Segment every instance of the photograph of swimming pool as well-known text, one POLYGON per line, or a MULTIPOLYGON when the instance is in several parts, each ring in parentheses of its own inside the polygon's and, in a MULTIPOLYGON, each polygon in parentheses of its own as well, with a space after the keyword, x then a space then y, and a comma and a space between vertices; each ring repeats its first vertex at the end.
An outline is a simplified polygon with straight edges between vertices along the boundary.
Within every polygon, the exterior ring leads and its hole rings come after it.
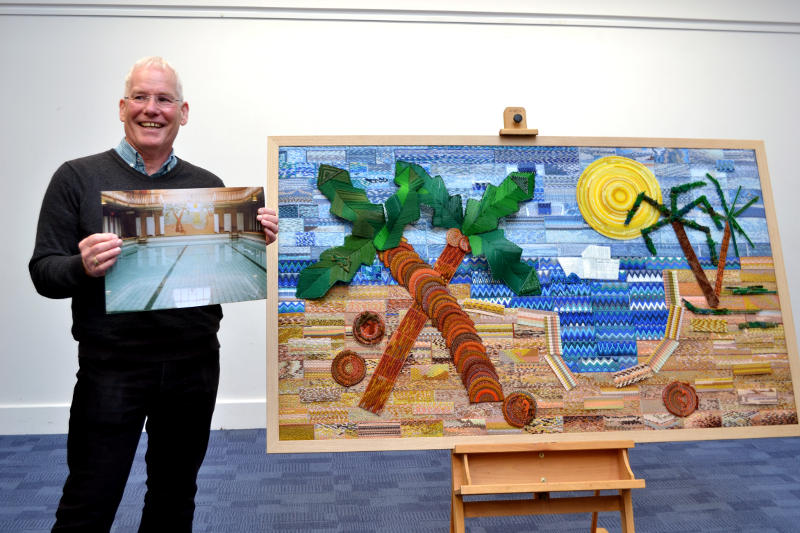
POLYGON ((256 218, 258 207, 265 205, 262 187, 152 190, 142 191, 106 191, 102 193, 104 231, 114 233, 123 239, 122 253, 105 277, 106 313, 113 313, 187 307, 262 299, 266 299, 266 251, 264 235, 256 218))

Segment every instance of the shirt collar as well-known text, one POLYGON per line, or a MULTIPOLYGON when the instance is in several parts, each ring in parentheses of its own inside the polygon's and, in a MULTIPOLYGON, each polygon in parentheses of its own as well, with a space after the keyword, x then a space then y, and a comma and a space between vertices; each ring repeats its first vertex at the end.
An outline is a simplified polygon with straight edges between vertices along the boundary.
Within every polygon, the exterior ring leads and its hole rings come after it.
POLYGON ((132 168, 139 172, 152 178, 156 178, 165 174, 174 168, 179 159, 174 155, 174 150, 170 152, 169 157, 155 173, 148 175, 146 169, 144 161, 140 154, 130 145, 124 137, 115 149, 119 156, 132 168))

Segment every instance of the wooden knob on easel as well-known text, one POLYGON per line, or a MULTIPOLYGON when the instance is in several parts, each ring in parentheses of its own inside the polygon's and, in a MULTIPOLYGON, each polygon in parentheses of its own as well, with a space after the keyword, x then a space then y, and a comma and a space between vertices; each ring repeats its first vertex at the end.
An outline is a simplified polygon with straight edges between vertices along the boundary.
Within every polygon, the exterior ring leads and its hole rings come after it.
POLYGON ((523 135, 534 136, 538 134, 538 130, 527 128, 525 109, 522 107, 507 107, 504 111, 503 116, 504 126, 499 133, 501 135, 523 135))

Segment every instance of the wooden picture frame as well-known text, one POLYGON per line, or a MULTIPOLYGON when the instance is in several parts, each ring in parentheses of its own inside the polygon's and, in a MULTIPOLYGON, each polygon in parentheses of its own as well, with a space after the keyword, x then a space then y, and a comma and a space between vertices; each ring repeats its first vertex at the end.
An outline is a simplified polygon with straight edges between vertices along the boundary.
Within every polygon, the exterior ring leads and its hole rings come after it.
MULTIPOLYGON (((279 244, 268 248, 267 377, 267 449, 268 453, 452 448, 456 444, 495 442, 591 441, 629 439, 639 442, 790 436, 800 435, 795 400, 798 393, 798 351, 764 148, 762 141, 633 138, 428 136, 301 136, 268 138, 267 205, 281 212, 279 244), (600 350, 601 335, 622 346, 615 328, 603 329, 602 306, 584 302, 589 317, 594 309, 590 340, 564 341, 579 352, 557 361, 564 332, 550 317, 562 311, 536 311, 513 323, 522 312, 503 303, 481 310, 481 303, 469 302, 476 329, 482 324, 501 324, 482 329, 502 339, 484 351, 493 362, 506 399, 515 387, 531 395, 538 405, 537 417, 523 429, 513 427, 497 402, 467 404, 486 407, 485 411, 464 406, 467 393, 457 385, 470 382, 447 359, 447 342, 434 339, 437 332, 427 325, 428 348, 423 347, 415 373, 405 369, 406 390, 422 391, 417 402, 409 392, 392 414, 382 409, 375 415, 358 405, 393 330, 408 311, 382 308, 386 334, 375 347, 360 350, 351 333, 357 291, 339 282, 325 297, 344 303, 314 308, 308 315, 293 297, 299 270, 318 260, 321 248, 340 245, 353 224, 338 220, 334 233, 304 222, 299 210, 311 215, 331 204, 313 184, 322 163, 348 171, 347 183, 371 197, 385 200, 392 189, 397 153, 406 154, 432 178, 440 175, 449 191, 477 199, 506 173, 537 171, 536 182, 557 183, 563 202, 558 220, 542 190, 532 192, 522 219, 543 228, 545 221, 574 224, 559 234, 577 238, 568 248, 573 258, 582 235, 595 230, 599 244, 613 250, 619 229, 611 214, 601 212, 597 221, 587 223, 584 212, 618 200, 627 210, 639 190, 617 182, 618 157, 636 162, 635 172, 654 174, 661 196, 649 203, 655 214, 641 227, 652 228, 653 247, 676 250, 677 219, 717 224, 698 201, 701 187, 719 221, 729 221, 747 201, 747 209, 738 214, 749 222, 734 233, 744 251, 728 252, 723 280, 734 280, 718 289, 718 306, 707 305, 698 275, 678 260, 652 256, 651 268, 662 272, 650 286, 666 295, 650 334, 623 328, 629 354, 616 359, 600 350), (347 388, 333 380, 330 369, 336 353, 354 347, 367 371, 362 383, 347 388), (290 339, 332 338, 306 362, 302 347, 288 355, 290 339), (578 206, 584 222, 575 226, 576 213, 565 192, 571 187, 594 192, 578 206), (592 162, 601 159, 613 167, 576 185, 592 162), (446 383, 438 396, 408 384, 432 382, 446 383), (477 165, 478 184, 469 192, 468 165, 477 165), (756 232, 767 241, 744 245, 746 232, 756 232), (601 372, 579 372, 570 367, 596 364, 601 372), (375 156, 383 158, 375 171, 363 160, 375 156), (523 157, 496 155, 504 161, 480 159, 491 154, 530 154, 523 157), (635 366, 630 355, 630 335, 636 335, 635 366), (675 190, 677 209, 671 209, 670 190, 675 190), (660 398, 671 397, 673 415, 660 398), (703 175, 706 171, 721 184, 719 188, 703 175), (652 337, 663 322, 661 341, 652 337), (694 400, 698 411, 683 414, 694 400), (513 341, 527 334, 538 341, 513 341), (451 191, 448 170, 457 175, 451 191), (673 381, 689 385, 666 390, 673 381), (320 325, 304 324, 312 314, 320 325), (582 347, 595 355, 579 358, 582 347), (469 151, 482 153, 475 164, 469 151), (469 414, 487 412, 483 421, 469 414), (511 329, 502 321, 513 314, 511 329), (641 375, 622 372, 634 366, 641 375), (733 314, 709 314, 724 308, 733 314), (513 367, 514 379, 502 373, 513 367), (705 187, 686 185, 703 180, 705 187), (769 255, 748 254, 768 249, 769 255)), ((539 273, 551 267, 564 283, 586 284, 595 271, 602 259, 589 254, 577 262, 592 262, 582 276, 568 277, 560 259, 526 256, 542 243, 525 241, 521 261, 539 273)), ((430 250, 446 249, 445 230, 421 221, 410 227, 409 243, 430 238, 430 250)), ((513 213, 501 226, 511 235, 533 235, 513 213)), ((476 282, 454 288, 454 299, 485 301, 471 292, 476 282)), ((689 235, 687 242, 703 255, 713 255, 704 236, 689 235)), ((386 280, 393 274, 376 259, 369 272, 373 280, 386 280)), ((646 249, 642 238, 627 236, 623 250, 646 249)), ((523 395, 509 410, 526 416, 532 413, 523 395)), ((703 276, 713 281, 717 271, 701 256, 703 276)), ((479 279, 490 288, 499 286, 486 275, 496 275, 484 266, 479 279)), ((722 230, 706 232, 721 250, 722 230)), ((607 276, 608 283, 634 283, 627 278, 632 266, 617 281, 607 276)), ((432 211, 424 207, 422 217, 430 220, 432 211)), ((391 284, 394 297, 404 289, 391 284)), ((430 263, 437 257, 419 253, 430 263)), ((571 332, 580 335, 581 321, 571 332)))

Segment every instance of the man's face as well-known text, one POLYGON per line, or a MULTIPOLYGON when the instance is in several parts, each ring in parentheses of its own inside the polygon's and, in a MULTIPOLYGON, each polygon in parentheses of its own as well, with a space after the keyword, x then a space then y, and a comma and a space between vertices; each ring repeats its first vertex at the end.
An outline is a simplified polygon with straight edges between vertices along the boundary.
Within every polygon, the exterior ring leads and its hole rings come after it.
POLYGON ((158 96, 165 96, 171 99, 177 99, 176 78, 172 70, 155 67, 146 67, 135 70, 131 78, 130 88, 127 95, 128 99, 121 99, 119 103, 120 120, 124 123, 125 139, 143 156, 165 156, 170 152, 180 126, 185 125, 188 119, 188 104, 180 101, 173 105, 158 105, 158 96), (145 102, 139 103, 130 98, 138 95, 151 96, 145 102))

